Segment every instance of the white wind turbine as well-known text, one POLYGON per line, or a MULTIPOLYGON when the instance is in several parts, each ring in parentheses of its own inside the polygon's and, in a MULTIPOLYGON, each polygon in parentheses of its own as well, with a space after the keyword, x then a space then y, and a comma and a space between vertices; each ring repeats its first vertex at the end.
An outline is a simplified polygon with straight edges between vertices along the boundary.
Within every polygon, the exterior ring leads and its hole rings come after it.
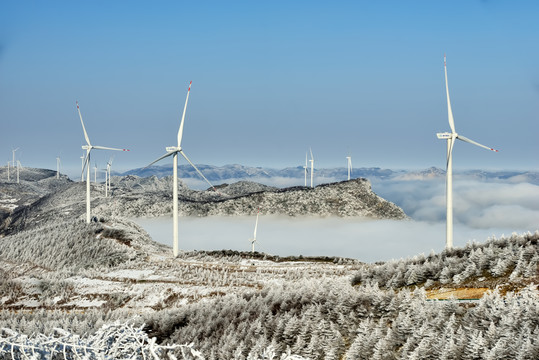
POLYGON ((347 156, 346 159, 347 159, 348 175, 348 180, 352 179, 351 178, 352 166, 351 156, 347 156))
POLYGON ((105 182, 105 197, 108 197, 108 192, 110 192, 110 183, 111 173, 111 169, 113 158, 112 156, 107 163, 107 165, 106 169, 103 169, 105 172, 106 177, 105 182))
MULTIPOLYGON (((90 210, 90 166, 89 168, 90 160, 90 154, 92 149, 104 150, 123 151, 130 151, 127 149, 121 149, 99 146, 92 145, 89 138, 84 125, 79 106, 78 101, 76 103, 78 112, 83 130, 85 139, 87 144, 82 146, 82 149, 86 150, 85 161, 84 159, 82 173, 84 173, 85 166, 87 171, 86 176, 86 222, 90 223, 91 219, 90 210)), ((83 177, 81 173, 81 180, 83 177)))
POLYGON ((174 257, 177 257, 179 253, 178 232, 178 155, 179 152, 197 172, 216 192, 214 187, 200 171, 190 160, 186 155, 181 147, 186 109, 189 97, 192 82, 191 80, 188 90, 179 129, 177 136, 177 146, 166 147, 167 153, 155 160, 145 167, 146 168, 163 159, 170 156, 173 156, 173 251, 174 257))
POLYGON ((446 174, 446 248, 451 249, 453 245, 453 205, 452 182, 452 153, 455 140, 458 139, 483 148, 489 150, 497 152, 498 150, 485 146, 456 133, 455 128, 448 87, 446 57, 444 54, 444 68, 448 111, 448 119, 451 130, 451 132, 437 133, 437 138, 447 140, 447 151, 446 174))
POLYGON ((94 163, 94 183, 97 183, 97 174, 98 170, 97 163, 94 163))
POLYGON ((314 159, 311 147, 310 150, 311 159, 309 160, 311 165, 311 188, 315 187, 314 186, 313 180, 314 172, 314 159))
POLYGON ((259 217, 259 210, 258 208, 256 219, 255 225, 253 238, 249 239, 251 243, 252 247, 252 253, 254 253, 255 252, 254 245, 257 240, 256 237, 257 233, 257 229, 259 217))
POLYGON ((307 184, 307 174, 309 170, 308 169, 308 157, 307 159, 308 155, 306 151, 305 164, 303 167, 304 169, 304 174, 305 180, 304 185, 306 188, 307 184))

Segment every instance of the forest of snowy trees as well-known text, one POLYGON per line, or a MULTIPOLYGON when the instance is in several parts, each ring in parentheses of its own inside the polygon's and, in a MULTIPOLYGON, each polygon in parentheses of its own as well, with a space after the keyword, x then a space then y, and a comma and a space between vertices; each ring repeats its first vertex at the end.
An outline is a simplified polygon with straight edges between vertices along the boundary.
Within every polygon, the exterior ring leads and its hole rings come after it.
POLYGON ((356 274, 352 284, 375 283, 382 288, 397 288, 414 285, 423 285, 430 287, 436 284, 444 285, 450 283, 461 285, 479 279, 483 282, 490 280, 495 285, 503 285, 503 283, 496 283, 496 279, 506 275, 515 283, 520 279, 536 279, 539 263, 539 232, 534 234, 514 235, 508 238, 490 240, 483 244, 475 243, 469 243, 463 248, 447 249, 438 254, 432 254, 428 256, 418 255, 410 259, 389 261, 370 268, 365 268, 356 274))
MULTIPOLYGON (((167 272, 176 274, 183 284, 198 283, 220 290, 185 302, 170 302, 180 295, 172 292, 164 303, 150 311, 135 313, 128 307, 133 298, 128 295, 111 300, 104 307, 69 311, 49 307, 55 303, 49 299, 63 291, 69 293, 69 283, 61 277, 102 276, 116 269, 148 267, 151 246, 135 236, 137 229, 130 229, 125 222, 112 226, 75 222, 41 227, 9 237, 16 240, 13 245, 2 242, 0 259, 12 261, 18 258, 28 262, 40 251, 47 254, 48 263, 42 262, 39 267, 58 270, 30 282, 42 281, 39 309, 18 311, 4 310, 0 311, 0 351, 6 359, 18 351, 33 351, 68 358, 86 357, 91 358, 117 357, 121 348, 125 350, 124 358, 152 358, 152 351, 163 358, 256 359, 537 359, 539 355, 538 246, 539 233, 510 236, 439 253, 372 265, 333 260, 328 263, 311 263, 303 268, 292 262, 281 267, 267 260, 243 266, 245 255, 224 252, 183 254, 178 260, 181 264, 168 263, 163 265, 167 272), (426 291, 442 287, 490 287, 481 299, 470 301, 430 299, 426 291), (95 244, 76 251, 82 255, 70 259, 70 250, 90 242, 95 244), (85 257, 96 258, 95 265, 85 261, 85 257), (61 229, 72 236, 57 236, 61 229), (55 247, 49 240, 53 238, 59 244, 55 247), (77 239, 80 244, 70 243, 70 239, 77 239), (108 346, 100 348, 104 341, 109 341, 108 346)), ((20 278, 1 280, 2 298, 9 297, 15 286, 28 286, 28 281, 20 278)))

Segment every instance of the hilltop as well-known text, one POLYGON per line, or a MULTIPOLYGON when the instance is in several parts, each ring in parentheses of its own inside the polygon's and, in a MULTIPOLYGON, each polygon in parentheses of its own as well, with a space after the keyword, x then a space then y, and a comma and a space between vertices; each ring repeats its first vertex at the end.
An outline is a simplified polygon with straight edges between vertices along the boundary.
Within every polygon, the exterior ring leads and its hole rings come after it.
MULTIPOLYGON (((215 191, 211 189, 204 191, 192 190, 180 182, 179 191, 179 208, 181 216, 207 216, 211 215, 230 216, 253 215, 259 209, 262 214, 282 214, 290 216, 310 215, 319 216, 362 217, 377 219, 407 219, 405 212, 394 204, 378 196, 373 192, 369 181, 365 179, 356 179, 348 181, 320 185, 314 188, 306 187, 277 188, 246 181, 219 185, 215 191)), ((36 181, 23 179, 20 184, 0 183, 0 193, 2 197, 0 204, 0 234, 9 234, 50 222, 81 217, 85 212, 85 183, 71 181, 64 177, 59 179, 48 177, 36 181)), ((130 175, 118 177, 114 176, 111 181, 111 197, 104 197, 104 184, 91 183, 92 199, 92 213, 99 217, 121 217, 125 218, 140 217, 152 217, 169 215, 172 211, 171 191, 172 181, 171 177, 160 178, 153 176, 146 178, 130 175)))

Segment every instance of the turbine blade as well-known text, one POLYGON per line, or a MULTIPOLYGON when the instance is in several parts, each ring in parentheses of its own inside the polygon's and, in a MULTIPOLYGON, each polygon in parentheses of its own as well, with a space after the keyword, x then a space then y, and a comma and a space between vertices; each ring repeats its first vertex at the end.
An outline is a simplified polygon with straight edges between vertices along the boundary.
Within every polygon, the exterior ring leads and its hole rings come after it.
POLYGON ((451 107, 450 98, 448 87, 447 70, 446 61, 446 57, 444 53, 444 69, 445 75, 446 93, 447 97, 448 113, 448 119, 449 123, 452 133, 456 133, 455 128, 453 115, 451 107))
POLYGON ((452 153, 455 141, 455 137, 452 137, 450 147, 447 155, 446 164, 446 170, 448 169, 450 157, 452 153))
POLYGON ((90 158, 90 154, 91 150, 88 150, 85 158, 84 163, 81 174, 81 179, 84 179, 84 171, 89 164, 90 158))
POLYGON ((259 212, 258 210, 255 224, 254 235, 254 239, 256 242, 256 237, 258 222, 259 216, 259 212))
POLYGON ((215 192, 219 193, 211 183, 202 173, 190 160, 182 150, 180 150, 181 155, 186 159, 189 163, 197 172, 210 186, 215 192))
POLYGON ((146 166, 141 170, 143 170, 149 167, 155 163, 158 162, 163 159, 174 154, 176 152, 169 152, 165 154, 152 162, 146 166))
POLYGON ((457 137, 458 139, 483 148, 489 150, 496 152, 498 152, 498 150, 494 149, 484 145, 478 143, 461 135, 457 135, 457 137))
POLYGON ((177 137, 178 143, 178 148, 182 147, 181 146, 181 142, 183 134, 184 122, 186 111, 186 109, 189 97, 192 81, 190 81, 185 103, 182 117, 179 130, 178 133, 178 139, 177 137))
POLYGON ((124 149, 114 148, 99 146, 91 146, 96 149, 106 150, 123 151, 131 151, 128 149, 124 149))
POLYGON ((311 160, 315 160, 314 159, 312 151, 312 148, 310 148, 310 150, 311 160))
POLYGON ((87 145, 91 146, 91 144, 86 130, 84 125, 80 110, 79 105, 77 100, 76 104, 78 112, 81 122, 85 138, 87 145))

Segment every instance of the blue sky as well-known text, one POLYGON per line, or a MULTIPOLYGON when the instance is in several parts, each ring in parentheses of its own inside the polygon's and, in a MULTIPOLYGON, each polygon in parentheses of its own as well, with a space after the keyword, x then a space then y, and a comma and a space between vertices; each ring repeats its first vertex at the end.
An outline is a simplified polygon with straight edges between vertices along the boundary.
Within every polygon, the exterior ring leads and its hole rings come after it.
MULTIPOLYGON (((65 168, 79 169, 84 140, 74 101, 78 100, 93 145, 131 148, 131 153, 115 153, 115 170, 142 167, 165 152, 164 147, 174 145, 189 80, 194 81, 186 117, 183 147, 193 162, 217 165, 236 163, 253 166, 282 167, 302 165, 308 146, 312 146, 316 167, 346 166, 346 154, 351 153, 355 167, 423 168, 445 166, 445 142, 436 139, 436 132, 448 131, 442 56, 447 53, 450 91, 457 132, 501 151, 496 154, 459 142, 454 153, 454 168, 539 170, 539 65, 539 2, 535 1, 250 1, 162 1, 158 2, 126 1, 1 1, 0 6, 0 165, 11 159, 11 149, 19 146, 18 157, 25 166, 55 168, 58 154, 65 168)), ((111 153, 94 151, 93 158, 102 168, 111 153)))

